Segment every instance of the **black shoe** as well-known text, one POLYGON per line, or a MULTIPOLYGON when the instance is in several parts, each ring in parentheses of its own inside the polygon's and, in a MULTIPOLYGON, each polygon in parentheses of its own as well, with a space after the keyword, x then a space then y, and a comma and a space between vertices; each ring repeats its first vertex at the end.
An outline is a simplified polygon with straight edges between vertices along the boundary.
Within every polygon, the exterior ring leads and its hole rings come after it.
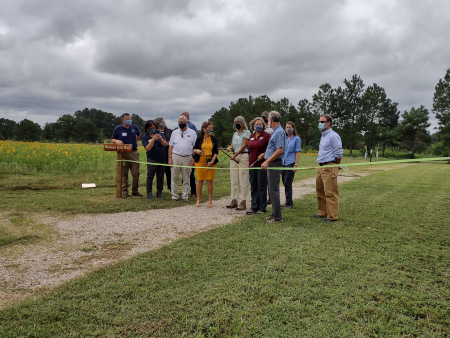
POLYGON ((246 214, 247 215, 253 215, 257 213, 256 211, 250 210, 251 211, 247 211, 246 214))
POLYGON ((310 217, 314 218, 326 218, 326 216, 316 215, 314 215, 310 217))
POLYGON ((337 222, 337 219, 333 220, 326 218, 324 218, 322 222, 337 222))
POLYGON ((278 219, 278 220, 274 218, 270 218, 272 219, 266 220, 266 223, 281 223, 282 221, 282 219, 278 219))
POLYGON ((163 196, 162 191, 158 191, 156 195, 156 198, 163 198, 163 196))
POLYGON ((292 209, 292 205, 287 205, 285 204, 280 207, 287 209, 292 209))
POLYGON ((147 199, 153 199, 153 197, 152 192, 148 192, 147 195, 147 199))
POLYGON ((136 193, 132 193, 132 196, 138 196, 139 197, 143 195, 138 192, 134 192, 136 193))
POLYGON ((123 193, 122 198, 128 198, 131 196, 127 193, 125 194, 124 195, 123 193))

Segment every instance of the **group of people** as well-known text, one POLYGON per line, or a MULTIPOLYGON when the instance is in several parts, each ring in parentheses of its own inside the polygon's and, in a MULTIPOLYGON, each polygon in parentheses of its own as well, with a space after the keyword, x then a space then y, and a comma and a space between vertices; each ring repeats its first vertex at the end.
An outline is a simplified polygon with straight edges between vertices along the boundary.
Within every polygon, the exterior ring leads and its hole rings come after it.
MULTIPOLYGON (((182 189, 181 198, 189 202, 189 194, 197 197, 196 206, 200 206, 203 184, 206 180, 208 195, 208 206, 212 207, 213 184, 219 149, 217 141, 213 134, 213 126, 211 122, 203 122, 199 132, 189 119, 189 113, 183 112, 178 119, 178 128, 174 130, 167 128, 163 118, 157 118, 146 122, 143 136, 137 126, 133 125, 129 114, 122 114, 122 125, 117 126, 113 132, 112 141, 118 144, 132 144, 132 152, 123 154, 124 163, 122 169, 122 197, 129 197, 128 188, 128 171, 131 170, 132 180, 132 196, 143 196, 138 192, 139 172, 139 153, 137 149, 137 141, 141 139, 147 155, 147 199, 153 199, 153 181, 156 174, 156 198, 163 198, 164 174, 167 178, 167 184, 174 202, 179 199, 178 184, 180 173, 182 177, 182 189), (192 168, 195 164, 198 179, 196 184, 192 168)), ((268 204, 272 203, 272 213, 265 220, 270 223, 282 222, 282 208, 293 208, 292 186, 301 150, 301 140, 292 121, 287 122, 284 129, 281 125, 281 115, 278 111, 265 112, 251 121, 248 128, 245 119, 241 116, 235 117, 233 127, 235 131, 227 151, 232 152, 230 159, 231 201, 226 207, 238 210, 246 210, 248 201, 250 205, 247 215, 266 213, 268 204), (286 203, 282 206, 280 202, 280 177, 285 188, 286 203)), ((313 218, 323 218, 323 222, 333 222, 338 220, 338 191, 337 178, 339 167, 330 165, 339 164, 343 154, 342 143, 339 135, 332 130, 332 117, 328 115, 321 115, 318 126, 322 134, 317 161, 322 168, 317 168, 316 185, 318 212, 313 218)))

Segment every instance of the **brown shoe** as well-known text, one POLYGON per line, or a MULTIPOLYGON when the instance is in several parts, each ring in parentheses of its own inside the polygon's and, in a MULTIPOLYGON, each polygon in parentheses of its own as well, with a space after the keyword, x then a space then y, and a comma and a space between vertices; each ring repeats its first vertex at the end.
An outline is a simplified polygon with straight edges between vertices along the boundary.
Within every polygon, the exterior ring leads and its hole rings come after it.
POLYGON ((230 203, 230 204, 225 207, 227 208, 235 208, 239 205, 238 204, 236 199, 233 199, 230 203))
POLYGON ((236 209, 237 210, 245 210, 246 208, 246 201, 244 200, 242 200, 239 205, 236 209))

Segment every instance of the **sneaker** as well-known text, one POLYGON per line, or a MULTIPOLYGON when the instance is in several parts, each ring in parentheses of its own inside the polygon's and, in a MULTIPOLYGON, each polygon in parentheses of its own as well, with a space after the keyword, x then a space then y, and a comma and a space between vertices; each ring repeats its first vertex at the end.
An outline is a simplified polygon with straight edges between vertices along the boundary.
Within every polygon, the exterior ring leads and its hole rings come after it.
POLYGON ((270 215, 266 217, 266 221, 269 221, 273 219, 273 215, 270 215))
POLYGON ((332 219, 334 220, 326 218, 325 218, 321 221, 324 222, 337 222, 337 219, 332 219))
POLYGON ((233 199, 230 203, 230 204, 225 207, 227 208, 234 208, 238 207, 238 205, 237 200, 233 199))
POLYGON ((239 206, 235 209, 239 211, 247 209, 246 208, 246 201, 244 200, 242 200, 239 205, 239 206))
POLYGON ((264 210, 259 210, 254 213, 256 214, 264 214, 267 212, 264 210))
POLYGON ((269 219, 271 220, 266 220, 266 223, 281 223, 282 221, 282 219, 279 219, 277 220, 273 218, 269 219))
POLYGON ((292 206, 290 205, 283 204, 281 207, 285 209, 292 209, 292 206))
POLYGON ((246 215, 253 215, 257 213, 258 212, 256 212, 252 210, 249 211, 248 212, 247 210, 246 215))

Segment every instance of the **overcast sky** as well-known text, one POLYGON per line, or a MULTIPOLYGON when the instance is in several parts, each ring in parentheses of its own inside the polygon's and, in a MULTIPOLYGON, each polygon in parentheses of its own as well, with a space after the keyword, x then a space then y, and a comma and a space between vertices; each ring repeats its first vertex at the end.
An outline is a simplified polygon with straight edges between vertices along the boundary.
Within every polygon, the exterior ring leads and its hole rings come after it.
POLYGON ((191 112, 191 120, 198 126, 216 111, 241 97, 267 95, 274 101, 286 96, 295 106, 301 98, 311 100, 321 84, 328 82, 332 87, 343 86, 343 80, 357 73, 367 86, 376 83, 385 89, 389 98, 398 103, 400 112, 423 105, 431 111, 434 87, 450 65, 450 0, 399 1, 395 0, 308 0, 121 0, 0 0, 0 117, 9 118, 18 122, 26 118, 38 123, 54 122, 64 114, 71 114, 86 107, 99 109, 118 115, 124 112, 136 113, 145 119, 163 116, 170 127, 175 127, 177 117, 183 111, 191 112))

